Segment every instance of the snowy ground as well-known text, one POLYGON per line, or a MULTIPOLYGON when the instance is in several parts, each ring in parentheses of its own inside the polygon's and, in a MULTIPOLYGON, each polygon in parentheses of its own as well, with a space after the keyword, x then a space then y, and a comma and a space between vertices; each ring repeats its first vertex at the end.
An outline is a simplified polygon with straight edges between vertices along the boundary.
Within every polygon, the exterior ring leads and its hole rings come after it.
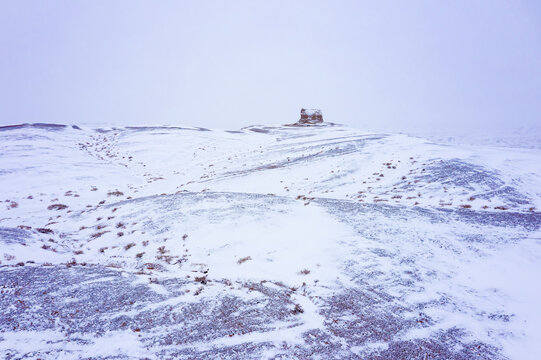
POLYGON ((173 127, 144 127, 94 130, 68 126, 30 125, 0 128, 0 356, 7 359, 150 358, 237 358, 482 359, 536 359, 541 349, 541 311, 539 307, 541 259, 541 154, 540 148, 439 144, 406 135, 366 133, 341 126, 287 127, 255 126, 236 131, 173 127))

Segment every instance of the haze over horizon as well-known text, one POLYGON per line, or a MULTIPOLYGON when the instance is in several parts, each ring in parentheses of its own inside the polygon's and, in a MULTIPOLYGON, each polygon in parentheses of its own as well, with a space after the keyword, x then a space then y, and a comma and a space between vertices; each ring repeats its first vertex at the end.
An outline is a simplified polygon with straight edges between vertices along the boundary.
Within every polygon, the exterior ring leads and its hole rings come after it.
POLYGON ((0 7, 0 125, 39 122, 110 126, 153 124, 186 125, 219 128, 238 128, 252 124, 282 124, 296 121, 301 107, 322 108, 325 120, 368 129, 394 131, 504 132, 521 128, 538 127, 541 108, 541 8, 535 1, 420 2, 366 2, 346 1, 335 3, 325 1, 225 2, 79 2, 57 1, 42 3, 27 1, 5 1, 0 7))

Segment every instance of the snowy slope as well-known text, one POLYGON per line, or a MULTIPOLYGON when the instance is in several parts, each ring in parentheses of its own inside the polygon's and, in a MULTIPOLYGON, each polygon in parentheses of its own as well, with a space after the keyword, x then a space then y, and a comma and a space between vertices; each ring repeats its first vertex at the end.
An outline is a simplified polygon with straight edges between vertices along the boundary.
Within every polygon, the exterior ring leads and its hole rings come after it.
POLYGON ((234 131, 181 127, 138 127, 95 129, 40 124, 0 128, 0 307, 0 353, 5 358, 284 358, 357 358, 534 359, 541 348, 541 314, 536 303, 541 293, 536 277, 541 272, 541 149, 441 144, 401 134, 374 134, 340 126, 288 127, 254 126, 234 131))

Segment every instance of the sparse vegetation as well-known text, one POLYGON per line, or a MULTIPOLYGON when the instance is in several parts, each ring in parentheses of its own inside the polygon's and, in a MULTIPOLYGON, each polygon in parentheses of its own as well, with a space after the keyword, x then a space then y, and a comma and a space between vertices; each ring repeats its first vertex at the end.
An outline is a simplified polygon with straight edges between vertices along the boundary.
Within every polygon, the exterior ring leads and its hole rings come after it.
POLYGON ((246 256, 248 257, 244 257, 238 260, 237 263, 240 264, 241 264, 249 260, 252 260, 251 256, 246 256))
POLYGON ((307 269, 304 269, 300 271, 299 274, 303 275, 307 275, 310 274, 311 271, 307 269))
POLYGON ((126 251, 135 246, 137 245, 134 243, 130 243, 126 245, 125 244, 124 248, 126 251))
POLYGON ((159 254, 164 254, 168 252, 169 251, 165 249, 165 246, 160 246, 159 248, 158 246, 157 252, 161 253, 159 254))
POLYGON ((89 236, 93 239, 94 239, 98 238, 105 234, 106 233, 110 231, 102 231, 100 232, 94 233, 89 236))
POLYGON ((64 204, 52 204, 47 207, 48 210, 63 210, 67 208, 68 208, 68 206, 64 204))
POLYGON ((299 313, 304 313, 304 311, 300 305, 299 304, 295 304, 295 306, 293 310, 290 312, 294 315, 301 314, 299 313))
POLYGON ((110 191, 106 194, 109 196, 123 196, 124 194, 123 192, 116 190, 114 191, 110 191))

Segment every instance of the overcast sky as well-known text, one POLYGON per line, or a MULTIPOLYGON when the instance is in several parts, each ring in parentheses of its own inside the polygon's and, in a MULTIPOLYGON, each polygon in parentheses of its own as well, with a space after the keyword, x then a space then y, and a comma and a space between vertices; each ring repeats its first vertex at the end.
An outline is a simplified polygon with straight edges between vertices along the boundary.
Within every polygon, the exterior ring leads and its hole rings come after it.
POLYGON ((255 123, 277 124, 297 121, 301 107, 321 107, 325 119, 361 128, 403 131, 410 129, 455 129, 478 131, 539 125, 541 110, 541 1, 535 1, 219 1, 0 1, 0 124, 31 122, 48 122, 86 125, 171 124, 226 128, 236 128, 255 123))

